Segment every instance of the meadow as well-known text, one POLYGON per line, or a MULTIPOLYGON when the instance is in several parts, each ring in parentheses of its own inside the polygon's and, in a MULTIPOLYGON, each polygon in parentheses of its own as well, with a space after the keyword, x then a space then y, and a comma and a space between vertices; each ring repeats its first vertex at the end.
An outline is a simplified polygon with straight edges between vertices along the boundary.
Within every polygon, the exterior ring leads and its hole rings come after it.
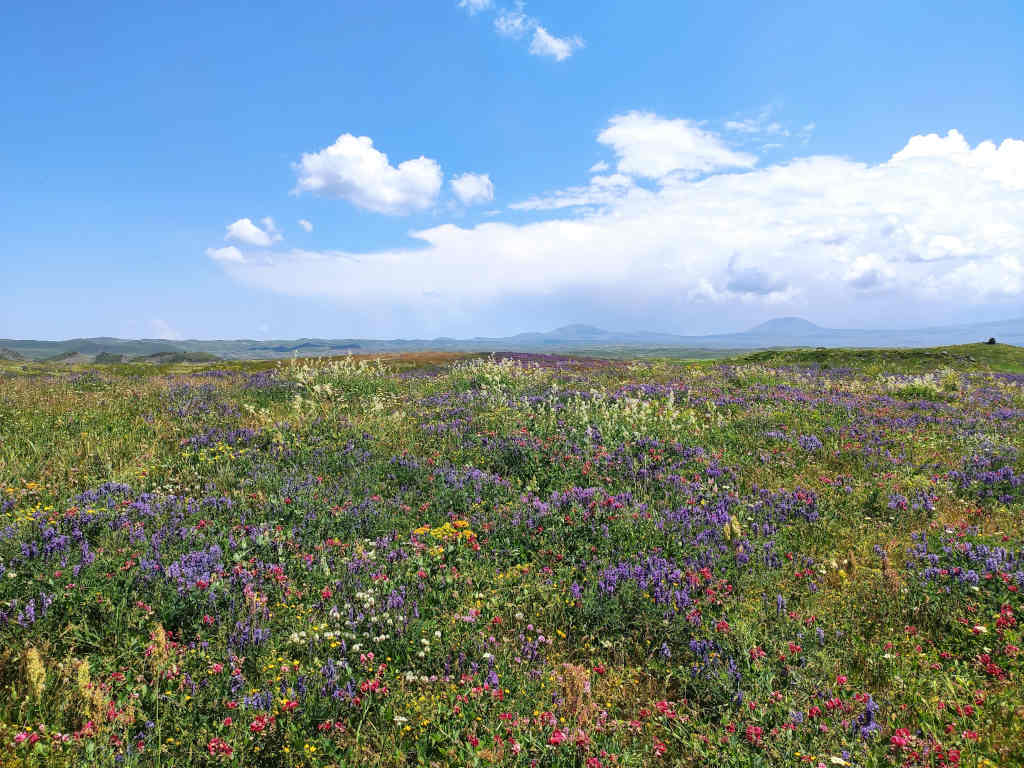
POLYGON ((928 351, 766 352, 726 361, 608 360, 536 355, 429 355, 178 366, 4 364, 0 376, 0 766, 706 766, 1024 766, 1024 349, 975 346, 928 351))

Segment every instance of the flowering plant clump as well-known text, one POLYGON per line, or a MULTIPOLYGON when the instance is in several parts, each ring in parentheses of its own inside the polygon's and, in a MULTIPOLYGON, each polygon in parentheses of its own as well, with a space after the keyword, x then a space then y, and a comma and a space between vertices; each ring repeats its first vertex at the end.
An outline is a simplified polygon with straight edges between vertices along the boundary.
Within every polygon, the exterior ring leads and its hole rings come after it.
POLYGON ((301 361, 258 371, 256 364, 215 368, 10 371, 0 403, 0 683, 0 764, 17 766, 146 765, 489 765, 606 768, 622 765, 999 766, 1019 764, 1024 735, 1024 379, 971 369, 897 370, 868 357, 834 368, 783 366, 760 352, 752 359, 724 363, 624 362, 526 354, 494 358, 301 361))

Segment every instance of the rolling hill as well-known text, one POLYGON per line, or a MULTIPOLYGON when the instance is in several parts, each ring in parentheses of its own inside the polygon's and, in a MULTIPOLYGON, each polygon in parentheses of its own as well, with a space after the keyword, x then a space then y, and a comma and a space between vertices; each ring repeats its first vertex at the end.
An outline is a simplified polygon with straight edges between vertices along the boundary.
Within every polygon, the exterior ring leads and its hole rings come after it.
POLYGON ((477 352, 523 351, 528 352, 576 352, 662 350, 669 354, 691 353, 695 356, 717 356, 743 350, 782 348, 857 348, 934 347, 981 342, 993 337, 1003 344, 1024 346, 1024 318, 964 325, 889 330, 837 329, 821 327, 800 317, 779 317, 738 333, 689 335, 642 331, 612 331, 585 324, 566 325, 547 332, 528 332, 505 337, 410 339, 338 339, 304 338, 293 340, 183 340, 88 338, 53 341, 0 339, 0 359, 83 362, 110 360, 117 356, 126 362, 206 362, 221 359, 263 359, 339 355, 351 352, 372 353, 430 350, 477 352))

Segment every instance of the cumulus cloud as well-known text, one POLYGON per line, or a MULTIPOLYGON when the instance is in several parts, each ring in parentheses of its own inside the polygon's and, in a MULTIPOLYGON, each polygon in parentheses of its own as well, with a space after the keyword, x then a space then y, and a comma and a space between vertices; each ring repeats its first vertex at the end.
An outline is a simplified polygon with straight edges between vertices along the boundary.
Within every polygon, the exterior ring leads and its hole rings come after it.
POLYGON ((558 210, 550 219, 519 224, 490 221, 466 228, 450 224, 410 233, 421 245, 366 253, 339 251, 264 251, 236 256, 210 251, 236 279, 288 295, 335 298, 354 312, 387 306, 395 324, 380 332, 398 334, 417 326, 448 333, 509 317, 509 308, 573 308, 573 316, 612 326, 623 319, 671 330, 729 327, 764 314, 804 314, 847 322, 878 327, 910 323, 941 324, 953 307, 964 317, 982 307, 1019 307, 1024 296, 1024 141, 983 142, 972 148, 959 133, 913 137, 886 162, 867 164, 836 156, 814 156, 757 168, 687 121, 665 121, 641 114, 640 124, 651 124, 660 130, 621 133, 605 138, 619 156, 620 172, 558 194, 586 198, 581 209, 554 202, 518 206, 535 210, 558 210), (653 146, 667 146, 668 161, 659 160, 653 146), (649 187, 637 185, 633 175, 657 181, 649 187), (665 140, 660 131, 663 122, 671 123, 665 140), (677 142, 676 133, 699 140, 677 142))
POLYGON ((494 188, 488 174, 481 174, 465 173, 453 179, 450 183, 454 194, 463 205, 472 205, 493 200, 494 194, 494 188))
POLYGON ((309 233, 313 231, 313 224, 309 220, 305 219, 300 219, 297 223, 305 232, 309 233))
POLYGON ((598 136, 598 141, 612 148, 618 157, 617 169, 621 173, 657 179, 676 172, 688 177, 728 168, 752 168, 758 159, 749 154, 732 150, 714 133, 704 130, 693 120, 663 118, 653 113, 633 111, 612 117, 608 125, 598 136))
POLYGON ((457 7, 464 8, 471 15, 475 15, 475 14, 492 7, 492 0, 460 0, 457 7))
POLYGON ((274 224, 273 220, 268 216, 261 220, 262 229, 247 218, 242 218, 228 225, 224 240, 233 240, 248 245, 260 247, 270 247, 273 243, 282 239, 274 224))
POLYGON ((374 148, 372 139, 367 136, 357 136, 347 133, 340 136, 332 145, 314 153, 304 153, 299 162, 294 165, 298 178, 295 193, 308 192, 328 196, 344 198, 355 205, 376 212, 390 214, 405 214, 430 207, 435 201, 441 188, 443 177, 441 167, 437 161, 423 156, 392 166, 386 154, 374 148))

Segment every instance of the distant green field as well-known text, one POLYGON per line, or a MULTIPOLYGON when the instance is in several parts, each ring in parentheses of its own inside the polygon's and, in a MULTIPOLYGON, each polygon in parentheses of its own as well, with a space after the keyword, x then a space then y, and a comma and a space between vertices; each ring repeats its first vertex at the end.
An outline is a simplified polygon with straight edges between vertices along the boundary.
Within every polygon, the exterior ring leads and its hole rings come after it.
POLYGON ((861 369, 915 372, 947 367, 959 370, 986 370, 1006 372, 1024 372, 1024 347, 996 344, 973 344, 928 348, 892 349, 851 349, 835 348, 763 350, 736 357, 736 362, 775 365, 814 365, 833 368, 848 367, 861 369))

